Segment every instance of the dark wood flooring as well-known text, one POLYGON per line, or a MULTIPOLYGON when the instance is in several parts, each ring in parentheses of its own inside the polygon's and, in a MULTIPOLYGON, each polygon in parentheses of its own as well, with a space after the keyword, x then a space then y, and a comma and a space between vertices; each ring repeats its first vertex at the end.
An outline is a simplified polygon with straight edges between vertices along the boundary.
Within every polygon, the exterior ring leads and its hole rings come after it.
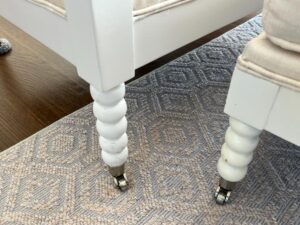
MULTIPOLYGON (((1 17, 0 18, 0 37, 4 37, 10 40, 13 46, 13 51, 6 55, 0 57, 0 152, 26 138, 57 120, 86 105, 92 101, 90 96, 88 84, 78 77, 74 66, 29 36, 1 17)), ((155 69, 189 51, 200 46, 240 24, 246 21, 255 15, 251 15, 233 23, 159 59, 143 67, 136 70, 136 75, 135 79, 155 69)))

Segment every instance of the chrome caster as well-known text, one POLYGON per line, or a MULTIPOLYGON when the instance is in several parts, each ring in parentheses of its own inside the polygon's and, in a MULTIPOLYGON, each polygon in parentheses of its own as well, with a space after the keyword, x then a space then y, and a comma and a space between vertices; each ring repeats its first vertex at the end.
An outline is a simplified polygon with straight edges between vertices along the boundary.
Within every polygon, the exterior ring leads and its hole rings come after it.
POLYGON ((114 178, 114 182, 117 188, 118 188, 122 191, 124 191, 128 190, 129 185, 128 182, 126 175, 127 174, 122 174, 122 175, 115 177, 114 178))
POLYGON ((217 204, 222 205, 226 204, 229 200, 230 194, 231 196, 231 191, 225 189, 219 186, 216 191, 214 197, 217 204))
POLYGON ((116 167, 109 167, 110 174, 112 175, 114 179, 114 183, 118 189, 119 188, 121 191, 125 191, 128 190, 129 186, 127 178, 125 172, 125 166, 123 163, 123 165, 116 167))
POLYGON ((226 180, 221 177, 219 183, 219 185, 215 193, 214 197, 217 204, 222 205, 226 204, 229 200, 231 193, 231 192, 234 188, 236 184, 236 182, 231 182, 226 180))

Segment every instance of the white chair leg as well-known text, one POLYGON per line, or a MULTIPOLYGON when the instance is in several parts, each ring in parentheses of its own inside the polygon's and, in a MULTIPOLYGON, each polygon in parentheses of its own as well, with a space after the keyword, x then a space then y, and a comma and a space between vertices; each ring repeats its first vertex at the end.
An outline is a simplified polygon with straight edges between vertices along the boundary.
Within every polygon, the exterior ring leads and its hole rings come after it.
POLYGON ((253 157, 253 153, 259 141, 259 136, 261 131, 242 122, 233 118, 230 118, 230 126, 227 130, 225 137, 225 142, 221 150, 221 156, 218 162, 217 167, 220 177, 221 177, 219 186, 216 192, 215 196, 217 203, 222 204, 226 203, 228 200, 231 192, 236 182, 241 181, 246 175, 248 166, 251 161, 253 157))
POLYGON ((126 133, 127 127, 127 120, 125 116, 127 110, 127 106, 126 102, 124 98, 125 92, 125 86, 126 85, 122 84, 118 86, 109 90, 110 91, 101 92, 97 90, 92 86, 90 87, 92 98, 94 99, 93 110, 95 117, 97 118, 96 127, 99 134, 99 142, 102 149, 102 157, 104 161, 109 167, 110 172, 114 179, 116 185, 122 190, 126 190, 128 187, 128 182, 125 173, 125 164, 127 160, 128 156, 128 147, 127 149, 128 138, 126 133))

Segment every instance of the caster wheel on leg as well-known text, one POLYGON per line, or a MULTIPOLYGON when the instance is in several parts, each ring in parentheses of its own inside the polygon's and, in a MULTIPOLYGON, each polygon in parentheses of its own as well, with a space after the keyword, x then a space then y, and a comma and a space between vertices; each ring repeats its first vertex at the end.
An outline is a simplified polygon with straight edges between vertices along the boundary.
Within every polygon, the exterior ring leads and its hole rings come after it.
POLYGON ((225 189, 219 186, 216 191, 214 197, 217 204, 222 205, 226 204, 229 200, 231 193, 231 191, 225 189))
POLYGON ((226 180, 221 177, 219 183, 219 185, 215 193, 214 197, 217 204, 222 205, 223 205, 229 202, 230 197, 231 193, 234 188, 236 184, 235 182, 231 182, 226 180))
POLYGON ((122 191, 127 191, 129 187, 128 181, 126 175, 127 174, 122 174, 122 175, 115 177, 114 178, 114 182, 117 188, 118 188, 122 191))
POLYGON ((125 173, 125 166, 123 163, 123 165, 116 167, 109 167, 110 174, 112 175, 114 179, 114 183, 118 189, 119 188, 121 191, 125 191, 128 190, 129 186, 128 180, 125 173))

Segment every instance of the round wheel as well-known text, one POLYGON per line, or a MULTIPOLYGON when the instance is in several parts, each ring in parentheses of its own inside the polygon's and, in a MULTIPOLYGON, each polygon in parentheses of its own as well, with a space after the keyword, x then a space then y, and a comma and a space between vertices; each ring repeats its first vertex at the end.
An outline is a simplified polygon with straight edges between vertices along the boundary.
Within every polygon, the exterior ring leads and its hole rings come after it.
POLYGON ((224 205, 225 203, 226 196, 222 193, 218 193, 215 198, 216 203, 220 205, 224 205))
POLYGON ((114 177, 114 182, 117 187, 118 188, 122 191, 124 191, 128 190, 129 186, 128 180, 127 179, 126 174, 123 174, 123 175, 116 177, 114 177))
POLYGON ((223 205, 229 201, 229 199, 231 192, 227 190, 222 188, 223 187, 218 187, 215 193, 214 197, 217 204, 222 205, 223 205))

